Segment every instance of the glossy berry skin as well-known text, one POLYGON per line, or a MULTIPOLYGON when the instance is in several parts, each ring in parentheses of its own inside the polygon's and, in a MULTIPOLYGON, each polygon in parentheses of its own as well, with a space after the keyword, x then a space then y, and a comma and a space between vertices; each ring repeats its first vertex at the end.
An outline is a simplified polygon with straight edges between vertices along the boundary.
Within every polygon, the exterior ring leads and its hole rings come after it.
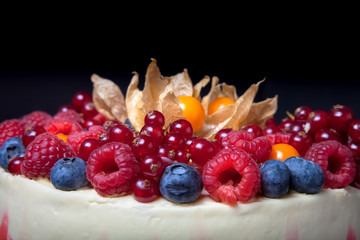
POLYGON ((81 113, 83 114, 83 118, 85 119, 89 119, 95 117, 98 113, 98 111, 97 111, 93 102, 88 102, 84 103, 84 104, 81 109, 81 113))
POLYGON ((179 105, 183 111, 183 115, 184 115, 186 120, 190 122, 193 128, 193 131, 196 132, 200 130, 205 122, 205 112, 203 107, 201 103, 197 98, 190 96, 179 96, 178 98, 180 102, 179 105))
POLYGON ((193 202, 198 199, 202 191, 203 187, 202 177, 198 171, 192 167, 186 164, 182 163, 175 163, 175 164, 168 166, 165 170, 160 180, 160 191, 162 196, 168 200, 172 202, 180 204, 193 202))
POLYGON ((263 131, 261 127, 255 124, 252 124, 245 126, 242 130, 249 132, 250 132, 254 133, 255 137, 258 137, 263 136, 263 131))
POLYGON ((170 127, 169 132, 175 132, 180 134, 187 140, 191 138, 193 134, 193 129, 191 123, 184 119, 178 119, 170 124, 170 127))
POLYGON ((323 128, 325 129, 321 129, 317 132, 316 133, 314 137, 314 142, 317 143, 328 140, 336 140, 340 142, 342 141, 341 135, 333 129, 327 128, 323 128))
POLYGON ((135 200, 139 202, 146 203, 151 202, 155 200, 159 197, 160 193, 159 188, 157 181, 150 179, 139 177, 136 181, 133 187, 133 192, 135 200))
POLYGON ((24 156, 25 152, 25 147, 23 146, 21 137, 14 137, 6 140, 0 148, 0 166, 7 171, 8 171, 8 165, 12 158, 16 157, 20 157, 24 156))
POLYGON ((288 168, 283 161, 276 160, 269 160, 264 163, 260 166, 261 181, 261 188, 263 196, 270 198, 280 198, 284 196, 288 193, 290 185, 290 172, 288 168))
POLYGON ((164 130, 158 125, 154 123, 148 123, 144 125, 140 131, 141 136, 142 135, 146 135, 152 138, 153 142, 154 142, 155 146, 159 146, 163 141, 165 137, 164 130))
POLYGON ((321 191, 324 185, 324 178, 325 180, 324 174, 320 166, 316 163, 312 161, 305 160, 304 158, 298 157, 292 157, 285 160, 284 162, 290 171, 291 181, 291 189, 301 193, 313 194, 317 193, 321 191))
POLYGON ((133 132, 126 126, 122 124, 118 124, 120 125, 116 125, 110 128, 108 132, 109 140, 115 142, 121 142, 130 145, 134 139, 133 132))
POLYGON ((224 139, 231 130, 232 132, 232 129, 230 128, 226 128, 219 130, 216 134, 214 138, 220 143, 222 143, 223 137, 224 139))
POLYGON ((134 139, 134 140, 131 146, 133 152, 136 157, 139 158, 139 159, 148 155, 152 155, 155 153, 156 149, 155 145, 153 141, 150 136, 145 135, 141 135, 134 139))
POLYGON ((348 135, 352 140, 354 142, 360 143, 360 120, 355 120, 351 122, 348 128, 348 132, 347 130, 348 135))
POLYGON ((16 157, 14 158, 9 162, 8 167, 8 171, 13 175, 21 175, 21 164, 24 159, 24 157, 16 157))
POLYGON ((294 112, 294 120, 296 121, 305 122, 308 118, 309 114, 313 111, 312 110, 309 106, 301 106, 297 108, 296 108, 294 112))
POLYGON ((204 166, 208 160, 209 160, 216 154, 215 149, 212 143, 206 139, 200 138, 198 138, 193 141, 190 147, 189 152, 191 156, 192 161, 197 164, 201 166, 204 166))
POLYGON ((85 161, 87 161, 89 157, 92 152, 93 151, 101 146, 101 144, 99 140, 94 138, 87 138, 81 143, 79 147, 79 151, 78 156, 85 161))
POLYGON ((143 175, 148 178, 158 179, 162 174, 164 169, 162 160, 160 156, 156 155, 149 155, 142 158, 141 159, 139 165, 140 165, 140 169, 143 175))
POLYGON ((27 127, 22 137, 22 140, 24 147, 27 147, 31 141, 32 142, 35 138, 36 136, 40 134, 45 132, 45 129, 42 127, 38 125, 33 125, 28 127, 27 127))
POLYGON ((308 132, 313 136, 320 130, 324 128, 328 128, 329 127, 328 114, 327 112, 321 110, 317 110, 310 113, 307 121, 305 127, 305 129, 309 129, 308 132))
POLYGON ((300 155, 296 149, 297 148, 295 148, 289 144, 281 143, 277 144, 272 145, 272 149, 268 159, 274 159, 283 161, 290 157, 296 157, 300 156, 300 155))
POLYGON ((176 150, 180 149, 184 149, 186 145, 186 143, 185 139, 181 134, 174 132, 168 132, 170 133, 166 134, 164 142, 165 143, 169 145, 174 149, 176 150))
POLYGON ((85 91, 80 91, 76 93, 75 93, 72 99, 72 104, 76 111, 81 112, 81 110, 84 104, 92 101, 92 96, 89 92, 85 91))
POLYGON ((356 164, 359 165, 360 165, 360 143, 356 143, 352 141, 349 141, 347 145, 348 148, 352 151, 354 158, 356 164))
POLYGON ((296 149, 300 155, 301 156, 303 156, 312 145, 313 144, 313 140, 311 136, 303 131, 302 131, 295 133, 291 134, 290 138, 288 143, 296 149))
POLYGON ((165 118, 163 114, 159 111, 155 110, 153 110, 149 112, 145 115, 144 122, 145 124, 152 123, 159 125, 160 127, 164 127, 165 123, 165 118))
POLYGON ((352 110, 348 107, 340 105, 335 105, 329 112, 329 126, 334 129, 340 133, 346 132, 347 131, 350 124, 354 119, 354 114, 352 110))
POLYGON ((76 190, 83 187, 86 187, 89 183, 86 176, 86 167, 87 165, 85 161, 79 158, 62 158, 57 161, 54 165, 51 171, 50 176, 50 180, 55 188, 62 190, 69 191, 76 190))
POLYGON ((227 106, 236 102, 232 99, 227 97, 219 97, 217 98, 216 98, 212 101, 210 103, 208 107, 208 115, 210 115, 227 106))

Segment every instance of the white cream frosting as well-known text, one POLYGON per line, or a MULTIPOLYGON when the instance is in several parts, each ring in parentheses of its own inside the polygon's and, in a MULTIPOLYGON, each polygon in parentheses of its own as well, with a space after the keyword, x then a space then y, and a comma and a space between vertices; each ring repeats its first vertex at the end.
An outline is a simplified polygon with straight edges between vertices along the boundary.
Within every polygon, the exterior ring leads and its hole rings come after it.
POLYGON ((318 194, 308 195, 293 192, 286 197, 279 199, 271 199, 259 197, 248 203, 238 203, 235 207, 213 201, 210 197, 203 195, 195 203, 182 205, 174 204, 161 197, 152 203, 141 203, 136 201, 132 195, 116 198, 105 198, 100 196, 92 189, 84 189, 68 192, 55 189, 47 180, 37 181, 27 179, 21 176, 13 176, 0 169, 0 216, 8 215, 9 226, 8 231, 13 240, 72 239, 96 239, 100 240, 119 239, 224 239, 228 240, 233 239, 344 239, 350 234, 355 235, 360 240, 360 190, 352 187, 333 190, 327 189, 318 194))

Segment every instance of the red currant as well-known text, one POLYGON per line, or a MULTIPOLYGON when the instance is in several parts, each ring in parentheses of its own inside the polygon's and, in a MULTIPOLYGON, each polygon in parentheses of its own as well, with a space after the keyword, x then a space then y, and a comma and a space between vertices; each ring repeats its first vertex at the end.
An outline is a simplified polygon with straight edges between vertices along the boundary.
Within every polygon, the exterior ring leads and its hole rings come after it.
POLYGON ((328 140, 336 140, 340 142, 342 142, 342 139, 340 134, 333 129, 327 128, 323 128, 325 129, 319 129, 321 130, 317 131, 314 137, 314 142, 317 143, 328 140))
POLYGON ((108 134, 109 140, 113 142, 121 142, 130 145, 134 139, 133 133, 131 129, 130 129, 126 126, 122 124, 118 124, 120 125, 115 125, 109 129, 108 134))
POLYGON ((232 129, 230 128, 224 128, 226 129, 222 129, 217 132, 214 138, 221 143, 223 139, 223 137, 224 139, 231 130, 232 132, 232 129))
POLYGON ((169 132, 175 132, 180 134, 187 140, 191 138, 193 134, 193 130, 192 126, 190 122, 184 119, 178 119, 170 124, 170 128, 169 132))
POLYGON ((256 137, 263 136, 263 131, 261 127, 255 124, 251 124, 246 126, 241 130, 245 130, 245 131, 254 133, 254 134, 256 137))
POLYGON ((153 110, 149 112, 145 115, 144 122, 145 124, 152 123, 158 124, 160 127, 164 127, 165 123, 165 119, 164 115, 160 112, 156 110, 153 110))
POLYGON ((35 139, 35 137, 42 133, 44 133, 46 131, 43 127, 36 125, 31 125, 33 126, 29 126, 25 131, 22 137, 22 141, 25 148, 35 139))
POLYGON ((131 146, 132 146, 132 151, 137 158, 145 157, 145 156, 149 155, 153 155, 157 149, 155 147, 154 143, 150 137, 146 135, 140 135, 136 138, 135 138, 131 146))
POLYGON ((169 144, 172 148, 176 150, 180 149, 184 149, 186 145, 186 142, 184 138, 181 134, 174 132, 170 132, 166 135, 165 139, 165 143, 169 144))
POLYGON ((144 178, 138 178, 133 187, 133 193, 136 200, 140 202, 145 203, 151 202, 157 199, 160 194, 159 187, 158 183, 154 180, 152 180, 144 178))
POLYGON ((340 105, 337 105, 330 109, 329 114, 329 123, 330 127, 334 129, 340 133, 345 132, 347 131, 350 124, 353 121, 354 117, 353 111, 348 107, 340 105))
POLYGON ((290 136, 289 143, 291 145, 296 149, 301 156, 303 156, 312 145, 313 143, 312 137, 308 134, 303 131, 299 131, 301 132, 294 133, 290 136))
POLYGON ((91 118, 89 119, 84 120, 83 125, 82 123, 83 128, 87 129, 87 130, 92 126, 97 125, 101 125, 100 122, 99 122, 96 120, 91 118))
POLYGON ((308 118, 309 114, 313 111, 312 110, 309 106, 301 106, 297 108, 296 109, 294 113, 294 120, 297 121, 305 122, 308 118))
POLYGON ((75 93, 72 99, 72 104, 76 111, 81 112, 81 110, 84 104, 92 101, 92 96, 89 92, 85 91, 82 91, 75 93))
POLYGON ((75 107, 73 105, 67 104, 65 105, 63 105, 59 107, 58 112, 58 113, 61 112, 67 112, 68 110, 72 110, 76 111, 75 107))
POLYGON ((9 163, 8 166, 8 170, 11 174, 16 175, 21 175, 21 164, 24 159, 24 157, 17 157, 13 158, 9 163))
POLYGON ((280 127, 275 125, 269 125, 271 126, 266 126, 263 130, 263 135, 273 134, 281 131, 280 127))
POLYGON ((279 126, 280 130, 282 130, 286 132, 288 131, 289 128, 290 130, 291 124, 295 121, 289 118, 284 118, 286 119, 283 119, 279 126))
POLYGON ((353 154, 355 162, 356 162, 356 164, 360 165, 360 143, 356 143, 351 141, 346 145, 349 147, 353 154))
POLYGON ((144 125, 140 131, 140 134, 150 136, 153 140, 156 146, 159 146, 162 142, 163 141, 165 136, 164 134, 164 130, 159 125, 152 123, 148 123, 144 125))
POLYGON ((265 127, 274 126, 276 126, 276 122, 275 118, 272 117, 272 118, 267 119, 265 122, 265 127))
POLYGON ((360 143, 360 120, 355 120, 351 122, 348 129, 348 135, 352 140, 353 141, 359 143, 360 143))
POLYGON ((162 157, 166 157, 173 160, 175 159, 176 152, 175 151, 170 145, 166 144, 163 144, 159 146, 157 152, 158 150, 157 154, 162 157))
POLYGON ((321 129, 326 128, 328 128, 329 125, 328 120, 328 113, 324 111, 320 110, 317 110, 310 113, 307 121, 305 125, 305 129, 308 129, 308 132, 313 136, 315 136, 316 132, 317 132, 321 129))
POLYGON ((142 172, 143 175, 148 178, 158 179, 162 174, 164 169, 162 163, 163 163, 161 157, 157 155, 148 155, 140 159, 140 168, 142 172))
POLYGON ((85 161, 87 161, 90 155, 93 151, 101 146, 100 140, 92 138, 87 138, 80 144, 79 148, 79 152, 78 156, 85 161))
POLYGON ((83 118, 86 119, 92 118, 98 114, 98 111, 96 109, 94 104, 92 103, 94 102, 88 102, 84 103, 81 109, 81 113, 83 114, 83 118))
POLYGON ((182 163, 188 163, 189 161, 189 155, 186 149, 180 149, 176 151, 175 158, 176 161, 182 163))
POLYGON ((203 166, 204 166, 206 162, 212 158, 215 154, 215 149, 211 142, 207 140, 202 138, 198 138, 193 141, 190 147, 190 152, 192 161, 197 164, 203 166))

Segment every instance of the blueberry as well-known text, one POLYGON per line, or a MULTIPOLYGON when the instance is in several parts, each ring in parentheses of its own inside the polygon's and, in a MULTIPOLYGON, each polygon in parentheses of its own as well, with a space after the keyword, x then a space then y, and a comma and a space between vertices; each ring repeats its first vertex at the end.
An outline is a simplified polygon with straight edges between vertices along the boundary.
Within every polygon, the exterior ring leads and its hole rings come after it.
POLYGON ((62 158, 57 161, 54 165, 51 171, 50 175, 50 179, 55 188, 62 190, 69 191, 75 190, 87 186, 89 182, 86 176, 86 167, 87 165, 85 161, 80 158, 62 158))
POLYGON ((286 165, 282 161, 278 160, 269 160, 262 164, 260 168, 261 179, 262 193, 265 197, 272 198, 280 198, 284 196, 288 193, 290 185, 290 172, 286 165))
POLYGON ((172 202, 177 203, 190 203, 195 201, 200 195, 202 191, 203 185, 202 178, 199 172, 194 168, 184 163, 177 163, 167 166, 160 180, 160 191, 163 197, 172 202))
POLYGON ((23 145, 21 137, 14 137, 6 140, 0 148, 0 163, 1 167, 8 171, 8 165, 11 159, 15 157, 19 157, 24 156, 25 152, 25 148, 23 145))
POLYGON ((125 119, 127 120, 123 123, 126 124, 127 124, 131 130, 135 130, 134 126, 132 124, 129 119, 125 119))
POLYGON ((319 192, 322 190, 324 183, 324 174, 320 166, 316 163, 305 159, 300 157, 290 157, 284 161, 290 171, 291 177, 291 188, 298 192, 303 193, 314 194, 319 192))

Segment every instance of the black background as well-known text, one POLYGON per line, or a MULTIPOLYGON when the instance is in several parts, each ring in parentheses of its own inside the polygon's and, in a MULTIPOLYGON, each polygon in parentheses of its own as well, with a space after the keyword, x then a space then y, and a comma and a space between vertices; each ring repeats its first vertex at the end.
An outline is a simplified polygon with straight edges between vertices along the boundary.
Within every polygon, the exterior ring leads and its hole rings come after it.
POLYGON ((255 101, 259 101, 278 94, 278 111, 275 115, 278 121, 286 115, 286 111, 293 112, 297 106, 308 105, 313 109, 329 110, 333 105, 340 104, 349 106, 354 110, 356 117, 360 118, 359 46, 357 29, 348 24, 325 20, 308 25, 301 22, 290 23, 284 18, 275 23, 260 22, 260 26, 245 26, 230 19, 231 23, 217 21, 218 16, 209 22, 205 19, 199 22, 185 21, 178 23, 167 22, 166 18, 140 20, 140 25, 128 25, 135 19, 131 18, 121 19, 110 27, 108 18, 99 24, 95 18, 72 22, 57 21, 46 26, 47 18, 28 22, 23 20, 18 24, 12 24, 2 30, 1 45, 0 79, 1 83, 0 106, 0 121, 11 118, 17 118, 37 109, 54 114, 61 105, 69 103, 74 93, 81 90, 92 91, 91 74, 96 73, 103 77, 113 80, 120 86, 124 94, 134 71, 140 73, 140 79, 144 81, 146 69, 152 57, 156 59, 161 72, 165 76, 175 75, 187 68, 194 83, 206 76, 218 76, 220 81, 237 86, 238 96, 252 84, 266 78, 260 87, 255 101))

